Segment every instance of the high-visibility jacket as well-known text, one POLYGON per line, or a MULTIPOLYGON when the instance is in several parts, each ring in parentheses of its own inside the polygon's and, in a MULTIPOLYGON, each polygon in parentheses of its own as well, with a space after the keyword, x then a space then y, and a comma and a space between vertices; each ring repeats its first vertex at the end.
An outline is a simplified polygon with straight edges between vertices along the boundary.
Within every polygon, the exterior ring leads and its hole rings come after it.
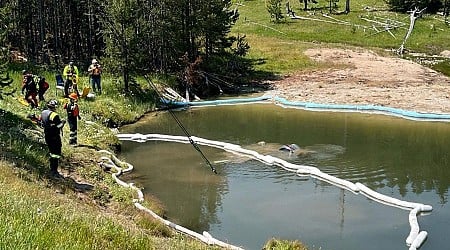
POLYGON ((66 65, 63 71, 63 76, 67 79, 77 82, 78 82, 78 78, 79 72, 77 66, 74 66, 66 65))
POLYGON ((42 127, 43 125, 45 136, 48 137, 58 136, 60 135, 60 131, 64 124, 57 113, 48 109, 42 112, 41 117, 42 127))
POLYGON ((69 102, 64 105, 64 108, 65 110, 66 108, 68 117, 73 117, 78 118, 79 114, 79 107, 77 103, 75 102, 69 102))

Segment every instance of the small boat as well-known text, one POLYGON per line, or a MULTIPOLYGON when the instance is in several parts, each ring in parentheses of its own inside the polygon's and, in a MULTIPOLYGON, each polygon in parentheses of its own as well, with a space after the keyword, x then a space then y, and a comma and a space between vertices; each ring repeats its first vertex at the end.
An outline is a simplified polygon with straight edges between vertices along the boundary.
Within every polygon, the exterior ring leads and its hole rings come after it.
POLYGON ((161 103, 170 107, 181 107, 188 106, 189 104, 188 102, 184 101, 180 101, 169 99, 164 98, 160 98, 161 103))
POLYGON ((175 91, 173 89, 169 88, 165 88, 160 92, 162 92, 162 96, 160 99, 161 103, 170 107, 184 107, 189 105, 189 102, 175 91))

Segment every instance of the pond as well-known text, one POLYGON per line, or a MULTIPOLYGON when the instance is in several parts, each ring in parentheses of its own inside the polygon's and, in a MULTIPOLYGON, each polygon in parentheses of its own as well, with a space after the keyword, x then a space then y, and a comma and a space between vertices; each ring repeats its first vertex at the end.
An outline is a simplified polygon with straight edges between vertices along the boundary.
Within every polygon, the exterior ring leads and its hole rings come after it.
MULTIPOLYGON (((356 194, 311 177, 303 177, 275 166, 266 165, 258 161, 232 154, 215 148, 200 146, 201 151, 217 170, 215 175, 199 153, 189 144, 158 141, 150 141, 145 143, 124 142, 120 156, 135 167, 134 171, 124 177, 144 188, 144 194, 157 197, 165 206, 169 220, 200 233, 206 231, 219 240, 248 249, 261 249, 266 241, 272 237, 293 240, 300 240, 313 249, 408 249, 405 242, 410 230, 408 218, 409 211, 377 203, 360 194, 356 194)), ((249 104, 195 108, 175 113, 190 135, 212 140, 233 143, 266 155, 272 155, 292 163, 317 167, 323 172, 355 183, 359 182, 380 193, 399 199, 433 206, 433 211, 429 214, 417 217, 421 229, 429 233, 422 249, 445 249, 448 245, 448 233, 450 229, 450 210, 448 204, 448 194, 450 182, 450 122, 419 122, 383 115, 335 112, 317 112, 286 108, 270 104, 249 104), (278 150, 282 145, 296 143, 301 148, 292 154, 278 150)), ((166 112, 150 113, 138 122, 123 128, 120 133, 185 135, 170 114, 166 112)))

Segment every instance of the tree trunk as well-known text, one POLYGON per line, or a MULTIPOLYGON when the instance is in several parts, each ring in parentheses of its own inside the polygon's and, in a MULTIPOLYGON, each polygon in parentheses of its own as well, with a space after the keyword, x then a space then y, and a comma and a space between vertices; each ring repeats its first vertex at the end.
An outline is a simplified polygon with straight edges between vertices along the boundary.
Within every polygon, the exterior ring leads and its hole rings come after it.
POLYGON ((444 20, 446 24, 448 20, 449 12, 450 11, 449 8, 450 8, 449 4, 449 0, 445 0, 444 5, 444 20))
POLYGON ((304 4, 304 11, 308 10, 307 9, 307 4, 308 0, 303 0, 304 4))
POLYGON ((127 45, 124 40, 125 40, 125 30, 123 22, 121 25, 122 40, 123 38, 122 45, 122 52, 124 56, 124 62, 125 62, 123 66, 123 72, 124 88, 125 92, 128 92, 129 90, 129 71, 128 67, 129 63, 129 58, 127 45))

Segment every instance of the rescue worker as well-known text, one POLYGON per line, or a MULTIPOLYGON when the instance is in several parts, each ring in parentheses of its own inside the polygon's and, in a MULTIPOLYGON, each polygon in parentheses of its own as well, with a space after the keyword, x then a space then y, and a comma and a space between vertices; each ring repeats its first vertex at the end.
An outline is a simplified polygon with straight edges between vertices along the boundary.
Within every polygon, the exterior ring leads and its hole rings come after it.
POLYGON ((22 87, 21 91, 24 96, 24 98, 30 105, 32 109, 37 108, 38 108, 38 102, 36 97, 37 95, 37 88, 36 83, 33 78, 34 78, 32 74, 27 70, 22 70, 23 76, 22 87))
POLYGON ((60 133, 62 129, 65 124, 65 120, 62 120, 56 111, 58 103, 56 100, 50 100, 47 104, 47 109, 42 112, 41 117, 41 122, 44 129, 45 139, 47 145, 49 150, 50 156, 49 163, 50 161, 50 173, 55 177, 62 177, 58 172, 58 164, 62 154, 62 143, 60 133))
POLYGON ((79 113, 79 107, 77 102, 78 98, 77 94, 72 92, 69 96, 70 100, 70 102, 64 105, 64 109, 66 109, 67 113, 67 119, 69 126, 70 130, 69 139, 69 144, 74 146, 77 145, 77 119, 81 119, 81 117, 79 113))
POLYGON ((48 81, 47 83, 45 77, 41 77, 41 76, 34 75, 33 77, 35 82, 37 82, 38 88, 39 86, 38 93, 39 101, 45 101, 44 95, 47 90, 48 90, 49 86, 48 81))
POLYGON ((93 59, 91 64, 88 69, 89 75, 90 75, 90 79, 93 91, 96 93, 101 94, 101 89, 102 91, 101 84, 101 80, 102 68, 98 61, 95 59, 93 59))
POLYGON ((70 88, 78 95, 76 96, 80 96, 77 86, 78 82, 78 78, 79 72, 77 66, 75 66, 73 61, 70 61, 68 65, 66 65, 63 71, 63 76, 65 77, 64 88, 64 92, 66 99, 69 95, 69 90, 70 88))

